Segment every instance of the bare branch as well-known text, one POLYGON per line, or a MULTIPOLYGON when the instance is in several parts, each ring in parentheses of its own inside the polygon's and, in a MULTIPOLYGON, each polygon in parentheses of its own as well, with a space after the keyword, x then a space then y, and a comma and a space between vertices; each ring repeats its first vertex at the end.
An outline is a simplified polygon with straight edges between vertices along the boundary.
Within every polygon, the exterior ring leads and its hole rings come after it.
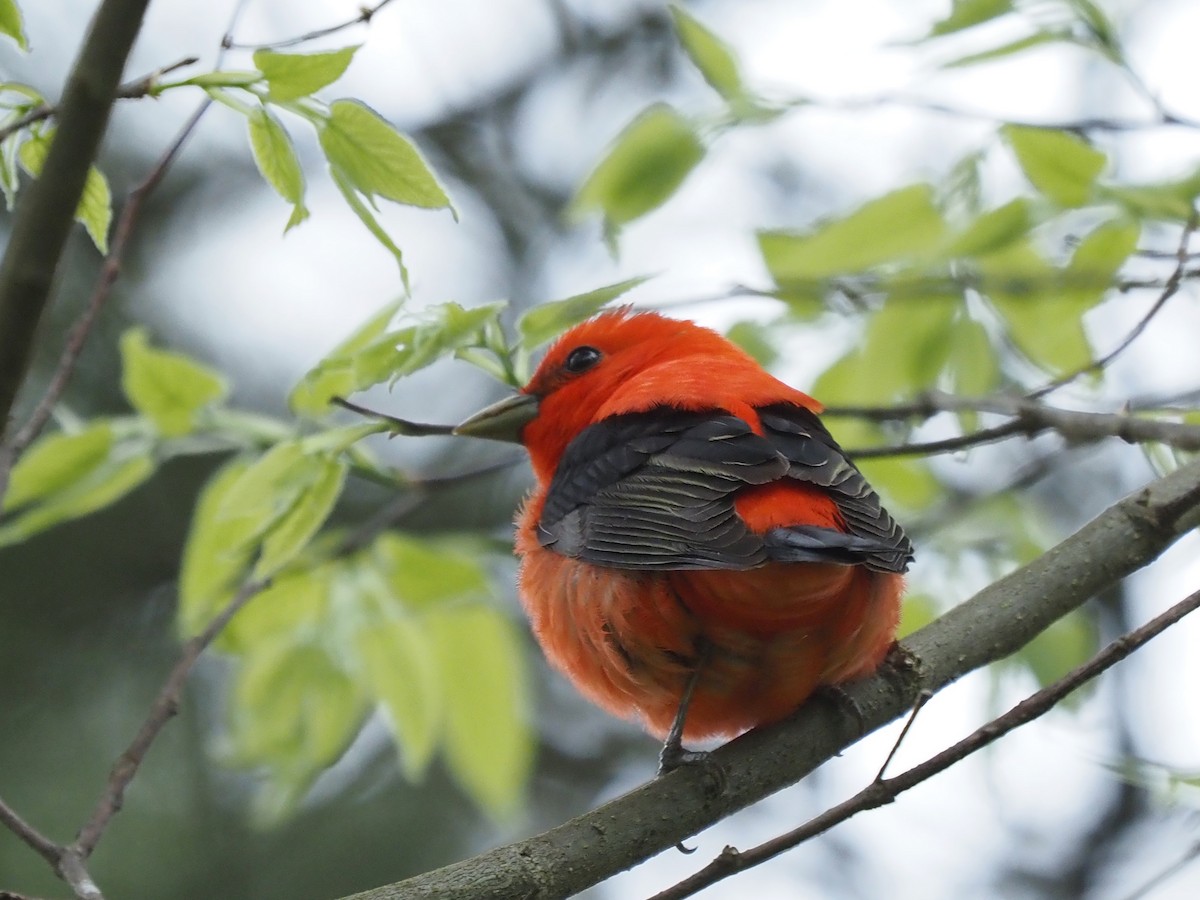
POLYGON ((746 851, 728 847, 707 866, 688 878, 653 896, 650 900, 681 900, 729 876, 762 863, 819 835, 859 813, 891 803, 902 793, 936 775, 1014 730, 1045 714, 1071 693, 1126 657, 1200 606, 1200 591, 1196 591, 1145 625, 1112 642, 1090 660, 1057 681, 1022 701, 1006 713, 989 722, 944 751, 892 778, 877 779, 853 797, 829 809, 797 828, 746 851))
POLYGON ((222 43, 223 49, 239 49, 248 50, 285 48, 305 43, 330 35, 359 24, 369 24, 375 14, 390 4, 393 0, 383 0, 372 7, 362 7, 358 16, 340 23, 290 38, 259 44, 234 42, 231 34, 227 33, 222 43))
POLYGON ((41 176, 20 195, 8 244, 0 268, 0 434, 6 432, 12 407, 30 361, 34 336, 50 293, 87 175, 103 137, 126 59, 141 26, 148 0, 104 0, 94 17, 64 92, 58 131, 48 153, 41 176))
POLYGON ((0 797, 0 822, 40 855, 53 866, 57 864, 62 852, 62 847, 45 837, 27 822, 0 797))

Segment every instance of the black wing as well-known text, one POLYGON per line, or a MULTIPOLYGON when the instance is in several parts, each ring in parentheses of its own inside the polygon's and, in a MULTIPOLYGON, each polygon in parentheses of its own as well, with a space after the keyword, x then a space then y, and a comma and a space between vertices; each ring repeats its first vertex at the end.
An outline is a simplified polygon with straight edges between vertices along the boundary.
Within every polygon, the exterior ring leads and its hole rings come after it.
POLYGON ((883 571, 904 571, 912 549, 898 526, 879 505, 878 498, 813 415, 800 407, 778 406, 763 411, 764 436, 755 435, 745 421, 722 411, 691 412, 662 407, 648 412, 611 417, 586 429, 569 444, 552 480, 539 524, 539 542, 561 554, 612 567, 632 569, 750 569, 772 561, 814 561, 864 565, 883 571), (775 529, 762 536, 752 533, 735 513, 733 496, 744 487, 773 481, 791 476, 826 488, 842 510, 851 533, 811 526, 775 529))

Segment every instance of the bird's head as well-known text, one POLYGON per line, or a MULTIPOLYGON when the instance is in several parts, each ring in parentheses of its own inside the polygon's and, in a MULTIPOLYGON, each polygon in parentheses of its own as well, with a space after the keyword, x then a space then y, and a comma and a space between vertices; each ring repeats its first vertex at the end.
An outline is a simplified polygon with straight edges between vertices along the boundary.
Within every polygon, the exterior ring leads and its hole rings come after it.
POLYGON ((698 405, 684 400, 684 394, 697 394, 680 380, 712 377, 712 364, 748 369, 769 378, 747 354, 719 334, 689 321, 672 319, 655 312, 622 308, 602 313, 570 329, 556 340, 522 391, 470 417, 454 430, 457 434, 523 443, 529 449, 536 473, 552 472, 567 444, 584 428, 606 415, 644 410, 658 405, 698 405), (699 365, 672 365, 697 357, 705 358, 699 365), (622 396, 627 400, 624 408, 613 408, 622 396))

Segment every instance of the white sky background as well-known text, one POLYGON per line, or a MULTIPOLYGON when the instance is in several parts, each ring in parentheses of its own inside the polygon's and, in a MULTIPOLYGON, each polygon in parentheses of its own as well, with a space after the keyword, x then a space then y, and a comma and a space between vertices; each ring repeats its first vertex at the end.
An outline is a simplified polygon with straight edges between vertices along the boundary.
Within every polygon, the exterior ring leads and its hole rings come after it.
MULTIPOLYGON (((662 273, 635 298, 653 302, 719 294, 733 283, 768 283, 751 235, 758 226, 797 226, 901 184, 941 176, 955 159, 987 139, 993 127, 889 105, 873 112, 812 110, 720 139, 701 168, 663 209, 626 229, 619 262, 608 257, 594 224, 546 248, 535 281, 546 300, 649 272, 662 273), (758 169, 788 162, 810 198, 802 209, 782 208, 758 169)), ((138 309, 166 342, 183 346, 236 372, 241 397, 278 409, 294 381, 345 333, 400 291, 394 263, 365 233, 322 176, 309 146, 311 220, 280 240, 288 209, 267 189, 205 192, 151 277, 138 309)), ((922 900, 994 896, 981 877, 1007 858, 1047 859, 1088 815, 1094 791, 1106 781, 1101 705, 1086 703, 1078 714, 1056 712, 900 799, 773 863, 736 877, 702 895, 709 898, 854 896, 922 900), (847 847, 857 856, 856 883, 831 887, 824 882, 847 847)), ((1057 46, 977 69, 937 72, 935 55, 896 45, 920 34, 949 7, 938 0, 724 0, 691 7, 698 16, 739 49, 747 82, 777 96, 866 97, 904 93, 1026 120, 1076 119, 1089 114, 1134 117, 1146 110, 1115 74, 1057 46)), ((334 95, 360 97, 403 127, 415 128, 452 106, 470 102, 554 54, 556 34, 544 0, 397 0, 369 28, 334 36, 325 46, 367 42, 334 95)), ((814 778, 696 837, 694 857, 669 852, 595 890, 603 898, 646 897, 706 863, 728 842, 744 848, 796 825, 861 788, 873 775, 896 736, 891 728, 836 759, 814 778)), ((382 219, 405 252, 418 302, 497 300, 503 274, 492 268, 501 238, 483 208, 451 183, 462 222, 442 213, 385 209, 382 219)), ((547 86, 532 98, 518 142, 520 163, 567 190, 578 184, 607 141, 651 98, 632 94, 617 76, 588 99, 581 117, 577 84, 547 86)), ((1184 622, 1123 666, 1147 754, 1163 763, 1200 770, 1200 718, 1187 702, 1200 682, 1200 622, 1184 622)), ((1189 1, 1142 3, 1123 3, 1140 27, 1124 33, 1138 72, 1172 111, 1200 119, 1195 60, 1200 4, 1189 1)), ((1111 373, 1122 393, 1168 392, 1200 383, 1200 305, 1186 288, 1111 373)), ((209 62, 226 24, 228 4, 158 2, 128 70, 134 76, 195 52, 209 62)), ((52 92, 78 43, 91 2, 38 0, 23 4, 39 72, 22 74, 23 62, 4 57, 3 64, 52 92)), ((982 722, 991 682, 977 675, 939 694, 924 712, 894 765, 897 771, 943 748, 982 722)), ((484 381, 465 377, 462 366, 438 368, 399 387, 387 405, 407 415, 451 422, 479 401, 484 381)), ((236 34, 240 41, 276 40, 355 15, 358 2, 251 0, 236 34)), ((1120 167, 1131 179, 1160 180, 1189 171, 1200 162, 1200 136, 1178 129, 1121 141, 1120 167)), ((1200 541, 1193 536, 1135 582, 1143 622, 1200 585, 1200 541)), ((187 150, 181 165, 247 164, 243 122, 218 107, 187 150)), ((156 155, 195 100, 167 98, 122 105, 116 122, 156 155)), ((1197 833, 1181 823, 1176 842, 1137 847, 1138 861, 1105 896, 1117 900, 1182 855, 1197 833)), ((841 349, 826 333, 798 339, 783 375, 801 387, 841 349)), ((1139 297, 1101 309, 1088 322, 1099 347, 1107 346, 1139 317, 1153 297, 1139 297)), ((1148 895, 1147 900, 1200 896, 1199 862, 1148 895)), ((723 326, 764 305, 696 306, 701 320, 723 326)), ((671 99, 688 112, 715 108, 698 79, 671 99)), ((635 3, 576 1, 569 6, 617 20, 635 3)), ((1000 161, 992 167, 1002 189, 1019 190, 1018 174, 1000 161)), ((620 793, 647 777, 651 759, 611 790, 620 793)), ((1134 461, 1127 469, 1130 489, 1150 473, 1134 461)), ((1033 687, 1007 684, 1006 706, 1033 687)), ((974 453, 958 464, 977 467, 988 456, 974 453)), ((228 66, 249 66, 248 56, 229 55, 228 66)))

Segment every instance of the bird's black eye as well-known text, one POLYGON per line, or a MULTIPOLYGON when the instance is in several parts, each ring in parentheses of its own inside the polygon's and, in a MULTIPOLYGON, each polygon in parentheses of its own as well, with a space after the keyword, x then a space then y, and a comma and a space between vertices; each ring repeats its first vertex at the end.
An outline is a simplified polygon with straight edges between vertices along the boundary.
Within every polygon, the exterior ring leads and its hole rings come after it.
POLYGON ((581 346, 572 350, 565 359, 564 368, 571 373, 576 374, 586 371, 599 362, 602 356, 601 352, 592 346, 581 346))

